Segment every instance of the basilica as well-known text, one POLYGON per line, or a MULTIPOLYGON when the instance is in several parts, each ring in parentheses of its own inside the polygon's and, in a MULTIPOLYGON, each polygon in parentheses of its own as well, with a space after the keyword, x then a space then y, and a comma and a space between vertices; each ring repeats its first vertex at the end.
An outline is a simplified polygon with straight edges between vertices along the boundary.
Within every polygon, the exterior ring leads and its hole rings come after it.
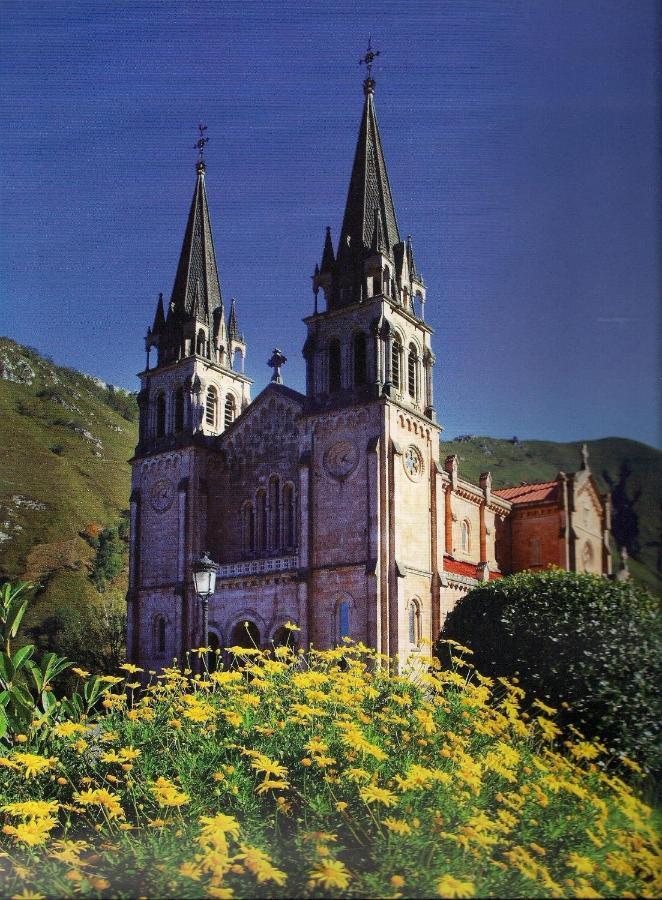
POLYGON ((374 107, 375 82, 369 71, 343 222, 337 243, 327 228, 320 260, 314 271, 315 310, 305 320, 306 393, 284 386, 279 372, 285 357, 276 349, 272 358, 273 381, 253 400, 245 363, 247 350, 233 302, 227 311, 222 296, 207 201, 203 133, 195 186, 170 302, 160 296, 146 340, 147 364, 141 375, 139 441, 132 459, 131 525, 127 647, 130 661, 157 670, 196 646, 275 645, 287 638, 286 622, 296 624, 299 646, 332 647, 348 636, 390 656, 407 657, 426 639, 435 640, 456 599, 478 584, 512 572, 555 565, 578 571, 610 574, 610 501, 598 492, 585 450, 576 473, 561 473, 552 481, 493 490, 489 471, 475 484, 462 477, 456 456, 440 457, 440 433, 433 392, 433 332, 425 320, 426 286, 418 270, 411 237, 401 238, 374 107), (209 599, 208 633, 204 635, 201 605, 193 589, 192 566, 206 550, 219 566, 214 594, 209 599))

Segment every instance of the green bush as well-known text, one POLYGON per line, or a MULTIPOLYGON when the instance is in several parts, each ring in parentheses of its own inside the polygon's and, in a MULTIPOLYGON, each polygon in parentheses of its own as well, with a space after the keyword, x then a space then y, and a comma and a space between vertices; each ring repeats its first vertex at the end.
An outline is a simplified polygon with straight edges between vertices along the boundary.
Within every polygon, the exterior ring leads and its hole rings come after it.
MULTIPOLYGON (((601 737, 615 752, 632 757, 649 770, 659 773, 661 761, 658 724, 662 716, 659 689, 662 678, 661 628, 658 601, 636 584, 610 581, 597 576, 551 569, 542 573, 520 573, 470 591, 456 606, 446 621, 441 637, 459 640, 475 652, 472 661, 483 674, 518 678, 525 691, 542 698, 555 707, 560 706, 560 723, 581 729, 587 735, 601 737)), ((443 664, 445 651, 439 651, 443 664)))
POLYGON ((105 592, 108 583, 118 576, 124 567, 126 559, 128 536, 128 520, 123 516, 117 526, 112 526, 102 529, 96 536, 83 532, 83 535, 90 545, 96 549, 96 555, 92 565, 90 577, 97 590, 101 593, 105 592))

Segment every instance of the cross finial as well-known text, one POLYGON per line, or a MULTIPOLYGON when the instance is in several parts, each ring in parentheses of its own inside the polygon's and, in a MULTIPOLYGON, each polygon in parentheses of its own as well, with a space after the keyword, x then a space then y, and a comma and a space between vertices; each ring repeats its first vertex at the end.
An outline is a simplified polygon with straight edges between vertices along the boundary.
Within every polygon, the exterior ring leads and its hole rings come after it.
POLYGON ((367 68, 367 75, 368 79, 371 79, 372 66, 376 57, 380 55, 380 50, 372 50, 371 38, 371 34, 369 37, 367 49, 365 55, 359 61, 359 65, 365 64, 367 68))
POLYGON ((282 365, 288 360, 278 348, 274 348, 272 356, 268 362, 267 365, 273 368, 274 370, 271 381, 282 385, 282 378, 280 370, 282 365))
POLYGON ((210 139, 203 134, 207 130, 207 126, 200 123, 198 126, 199 134, 199 138, 194 147, 199 153, 199 159, 198 164, 204 164, 204 149, 206 144, 210 139))

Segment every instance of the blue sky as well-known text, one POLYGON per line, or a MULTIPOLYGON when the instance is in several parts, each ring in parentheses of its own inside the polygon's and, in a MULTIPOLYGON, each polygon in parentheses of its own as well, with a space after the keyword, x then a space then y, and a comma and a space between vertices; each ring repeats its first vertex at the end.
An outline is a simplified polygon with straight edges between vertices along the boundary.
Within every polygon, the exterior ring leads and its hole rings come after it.
POLYGON ((159 291, 170 296, 194 180, 196 125, 208 123, 207 185, 224 299, 236 297, 256 394, 269 379, 266 361, 276 344, 286 353, 285 383, 304 389, 302 317, 313 309, 309 278, 320 256, 326 224, 338 238, 362 103, 360 58, 370 32, 378 49, 376 106, 401 234, 413 233, 417 262, 429 288, 426 315, 434 330, 436 404, 446 437, 467 433, 565 440, 620 435, 660 444, 657 408, 660 260, 657 4, 608 0, 459 0, 310 3, 288 2, 46 2, 3 0, 0 4, 1 139, 0 332, 52 355, 56 360, 134 390, 144 359, 142 339, 159 291))

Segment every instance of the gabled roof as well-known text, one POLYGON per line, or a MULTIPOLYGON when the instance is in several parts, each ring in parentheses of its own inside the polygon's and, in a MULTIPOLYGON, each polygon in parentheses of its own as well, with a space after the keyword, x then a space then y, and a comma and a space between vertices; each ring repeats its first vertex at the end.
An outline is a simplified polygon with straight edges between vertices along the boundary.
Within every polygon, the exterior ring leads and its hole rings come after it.
POLYGON ((203 162, 197 162, 197 179, 188 219, 172 294, 174 309, 178 319, 188 318, 195 315, 209 319, 217 307, 221 305, 221 293, 212 234, 205 185, 205 166, 203 162))
POLYGON ((552 481, 527 484, 496 490, 492 492, 503 499, 508 500, 511 504, 515 505, 541 502, 554 500, 558 499, 558 495, 559 481, 552 481))

